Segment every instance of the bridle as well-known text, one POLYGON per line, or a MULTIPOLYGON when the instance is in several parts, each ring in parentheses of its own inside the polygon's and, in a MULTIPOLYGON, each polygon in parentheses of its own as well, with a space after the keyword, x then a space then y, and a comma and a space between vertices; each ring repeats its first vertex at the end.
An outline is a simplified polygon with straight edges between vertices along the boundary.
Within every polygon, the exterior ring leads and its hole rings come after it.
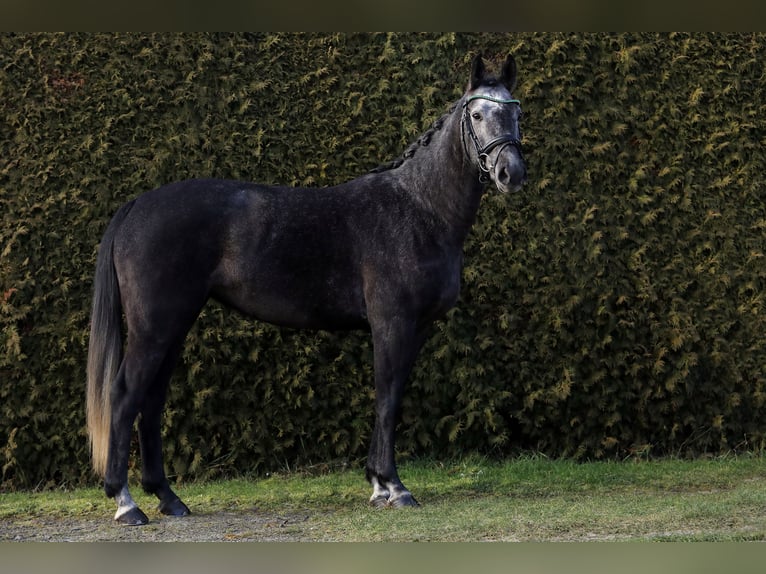
POLYGON ((480 169, 479 179, 481 183, 487 183, 491 180, 489 175, 494 166, 488 165, 489 153, 500 145, 499 155, 503 148, 509 145, 513 145, 521 156, 522 152, 520 139, 510 134, 505 134, 501 135, 482 146, 474 130, 472 121, 469 114, 468 105, 471 101, 478 99, 482 99, 501 104, 509 104, 520 105, 520 101, 516 99, 504 99, 496 98, 486 95, 474 95, 466 99, 462 106, 463 110, 463 115, 461 123, 461 137, 466 154, 468 154, 465 137, 466 125, 468 134, 474 145, 480 169))

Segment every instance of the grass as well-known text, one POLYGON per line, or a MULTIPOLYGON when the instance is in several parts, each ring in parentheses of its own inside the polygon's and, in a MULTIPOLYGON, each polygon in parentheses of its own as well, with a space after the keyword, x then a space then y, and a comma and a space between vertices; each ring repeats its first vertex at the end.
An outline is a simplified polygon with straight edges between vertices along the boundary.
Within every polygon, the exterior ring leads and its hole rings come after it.
MULTIPOLYGON (((318 474, 292 473, 261 479, 240 479, 182 485, 175 489, 193 511, 207 514, 257 511, 280 514, 305 514, 307 519, 286 526, 299 537, 320 540, 343 541, 476 541, 633 540, 734 541, 766 539, 766 460, 756 455, 692 461, 678 460, 576 463, 529 456, 498 463, 476 458, 446 463, 419 461, 402 464, 399 473, 423 506, 417 509, 375 511, 366 504, 368 488, 359 469, 318 474)), ((109 519, 114 507, 98 488, 66 491, 0 494, 0 519, 21 520, 42 515, 109 519)), ((156 502, 134 488, 138 504, 152 509, 156 502)))

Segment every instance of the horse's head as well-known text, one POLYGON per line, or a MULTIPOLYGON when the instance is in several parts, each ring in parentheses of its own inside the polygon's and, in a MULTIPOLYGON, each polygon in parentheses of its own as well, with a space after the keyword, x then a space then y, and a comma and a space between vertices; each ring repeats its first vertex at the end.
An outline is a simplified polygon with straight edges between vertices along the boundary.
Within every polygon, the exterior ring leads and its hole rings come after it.
POLYGON ((520 102, 512 97, 517 77, 515 59, 509 55, 505 62, 499 79, 487 74, 481 56, 476 56, 473 61, 470 81, 463 101, 462 134, 464 150, 479 169, 480 179, 483 183, 493 181, 500 192, 517 191, 527 179, 526 168, 521 148, 521 134, 519 125, 522 113, 520 102))

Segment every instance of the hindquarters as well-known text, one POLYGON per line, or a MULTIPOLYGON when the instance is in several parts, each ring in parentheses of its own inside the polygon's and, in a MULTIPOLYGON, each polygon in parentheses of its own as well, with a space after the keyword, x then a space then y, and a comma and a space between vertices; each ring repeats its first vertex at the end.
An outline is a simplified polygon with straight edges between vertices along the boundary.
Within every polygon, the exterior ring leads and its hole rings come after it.
MULTIPOLYGON (((126 356, 132 365, 127 380, 146 364, 163 361, 165 356, 176 353, 188 329, 194 321, 206 299, 212 258, 199 257, 202 243, 187 218, 178 213, 178 206, 156 194, 147 194, 121 207, 111 221, 101 241, 95 273, 87 372, 87 424, 94 468, 99 475, 108 474, 113 451, 115 416, 122 416, 120 403, 131 390, 126 387, 126 356), (128 336, 128 348, 122 349, 123 313, 125 317, 128 336)), ((145 405, 139 399, 134 407, 140 411, 145 405)), ((152 385, 151 380, 142 385, 152 385)))
MULTIPOLYGON (((127 487, 127 474, 133 426, 137 418, 142 464, 142 483, 146 491, 155 494, 160 500, 160 511, 166 514, 182 515, 189 512, 169 486, 164 470, 160 429, 167 388, 186 335, 208 298, 213 275, 221 254, 225 224, 218 209, 207 208, 204 196, 176 185, 139 197, 106 234, 101 250, 99 270, 109 268, 112 285, 112 319, 119 337, 121 310, 125 320, 127 342, 118 368, 115 360, 110 376, 102 378, 100 407, 103 412, 96 467, 104 473, 105 492, 117 501, 116 521, 128 524, 144 524, 148 519, 132 500, 127 487)), ((95 346, 100 331, 94 327, 91 344, 95 346)), ((89 410, 96 411, 91 406, 93 393, 89 393, 89 410)), ((100 299, 97 286, 94 310, 100 299)))

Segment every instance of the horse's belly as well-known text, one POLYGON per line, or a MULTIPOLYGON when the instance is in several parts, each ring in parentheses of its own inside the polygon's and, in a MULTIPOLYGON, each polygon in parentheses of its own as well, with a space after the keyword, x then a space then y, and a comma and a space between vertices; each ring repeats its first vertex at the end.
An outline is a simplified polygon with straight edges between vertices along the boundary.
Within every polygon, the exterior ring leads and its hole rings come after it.
POLYGON ((276 286, 267 280, 258 285, 238 286, 231 288, 215 289, 212 293, 213 297, 251 317, 280 326, 313 329, 340 330, 367 328, 366 310, 361 292, 348 287, 338 288, 330 284, 320 289, 315 283, 309 280, 302 281, 297 279, 276 286))

